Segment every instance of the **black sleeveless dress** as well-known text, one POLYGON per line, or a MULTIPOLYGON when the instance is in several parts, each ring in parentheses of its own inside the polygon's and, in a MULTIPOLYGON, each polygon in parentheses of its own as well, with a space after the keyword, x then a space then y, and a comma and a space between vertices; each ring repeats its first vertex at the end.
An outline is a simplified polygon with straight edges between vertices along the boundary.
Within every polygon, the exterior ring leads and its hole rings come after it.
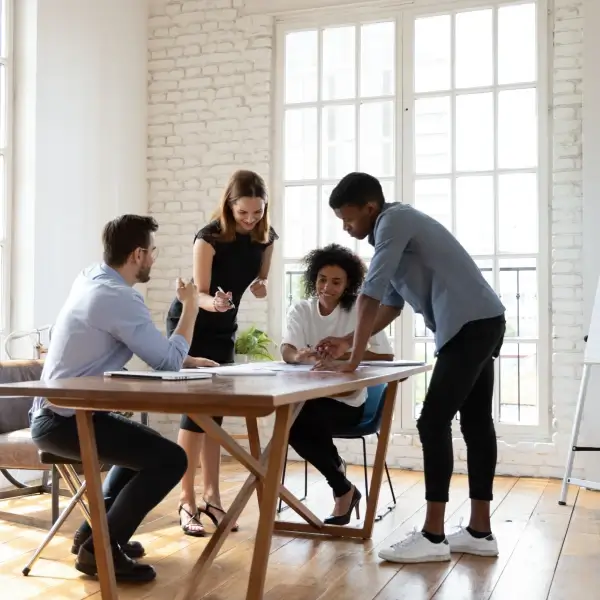
MULTIPOLYGON (((223 242, 218 239, 221 228, 218 221, 213 221, 197 232, 193 242, 200 238, 210 244, 215 250, 212 266, 209 294, 214 295, 219 287, 226 292, 231 292, 235 308, 222 313, 199 310, 189 354, 196 357, 205 357, 222 364, 234 362, 234 353, 235 335, 238 328, 237 315, 242 296, 252 282, 259 274, 265 249, 279 238, 273 228, 270 228, 268 243, 254 242, 249 234, 236 234, 235 241, 223 242)), ((167 332, 170 336, 178 324, 182 308, 181 303, 175 298, 170 307, 167 317, 167 332)))

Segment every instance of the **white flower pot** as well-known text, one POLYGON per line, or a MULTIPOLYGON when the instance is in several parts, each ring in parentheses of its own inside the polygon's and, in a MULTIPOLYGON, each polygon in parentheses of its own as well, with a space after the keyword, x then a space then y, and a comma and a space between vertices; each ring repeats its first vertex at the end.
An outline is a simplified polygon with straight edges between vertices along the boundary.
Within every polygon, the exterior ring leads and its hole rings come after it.
POLYGON ((248 355, 242 354, 235 354, 234 358, 234 362, 237 364, 244 364, 249 362, 248 359, 248 355))

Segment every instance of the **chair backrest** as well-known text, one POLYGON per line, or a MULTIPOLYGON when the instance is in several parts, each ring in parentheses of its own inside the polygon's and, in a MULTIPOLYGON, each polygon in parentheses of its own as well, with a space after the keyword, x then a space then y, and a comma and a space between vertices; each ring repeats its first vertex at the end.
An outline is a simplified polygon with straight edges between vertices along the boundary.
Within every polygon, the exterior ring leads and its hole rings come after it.
POLYGON ((369 429, 373 433, 378 432, 381 425, 384 402, 383 402, 387 384, 380 384, 378 385, 367 388, 367 397, 365 402, 365 406, 361 423, 364 425, 369 424, 369 429))
MULTIPOLYGON (((29 427, 29 412, 34 398, 20 397, 0 397, 0 434, 8 433, 29 427)), ((27 381, 36 381, 40 379, 43 366, 43 360, 9 360, 0 362, 0 384, 27 381)))

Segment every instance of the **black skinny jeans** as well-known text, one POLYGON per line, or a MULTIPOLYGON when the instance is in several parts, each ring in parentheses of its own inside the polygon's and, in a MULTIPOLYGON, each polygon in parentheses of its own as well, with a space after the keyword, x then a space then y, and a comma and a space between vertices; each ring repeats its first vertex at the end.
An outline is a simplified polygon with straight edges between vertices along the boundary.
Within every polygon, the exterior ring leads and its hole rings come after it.
POLYGON ((289 443, 296 452, 315 467, 326 479, 337 498, 352 490, 352 485, 340 469, 341 459, 333 440, 332 432, 356 426, 361 420, 364 410, 364 404, 358 407, 354 407, 339 401, 329 398, 322 398, 314 400, 307 401, 290 429, 289 443))
POLYGON ((497 444, 493 416, 494 360, 499 355, 505 332, 505 321, 504 316, 467 323, 446 345, 440 349, 417 425, 423 447, 426 500, 436 502, 448 502, 450 482, 453 470, 453 454, 451 426, 454 417, 460 410, 460 426, 467 448, 467 461, 470 495, 471 499, 489 501, 493 500, 493 484, 497 459, 497 444))
MULTIPOLYGON (((128 542, 147 514, 160 503, 181 479, 187 467, 187 459, 184 450, 148 427, 113 413, 96 412, 93 416, 98 455, 101 463, 113 465, 103 483, 103 492, 107 513, 108 528, 112 544, 122 545, 128 542)), ((43 409, 32 419, 31 432, 33 441, 41 450, 72 459, 80 459, 79 441, 75 417, 63 417, 48 409, 43 409)), ((85 521, 77 534, 88 540, 83 545, 88 550, 93 551, 90 526, 85 521)))

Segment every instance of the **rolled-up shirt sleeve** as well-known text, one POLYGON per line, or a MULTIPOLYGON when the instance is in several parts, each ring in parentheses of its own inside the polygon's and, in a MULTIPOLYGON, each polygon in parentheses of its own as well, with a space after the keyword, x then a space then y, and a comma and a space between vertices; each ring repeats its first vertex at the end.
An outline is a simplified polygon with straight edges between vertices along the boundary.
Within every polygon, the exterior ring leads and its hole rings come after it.
POLYGON ((163 335, 153 323, 150 312, 141 295, 137 294, 122 295, 114 300, 109 322, 106 328, 113 337, 123 343, 135 354, 155 370, 170 371, 176 371, 180 370, 189 350, 189 345, 186 339, 178 334, 172 334, 169 339, 163 335))
POLYGON ((397 308, 401 310, 404 308, 405 302, 404 298, 396 291, 392 283, 390 282, 381 300, 381 304, 397 308))
POLYGON ((411 238, 410 229, 404 221, 408 216, 403 215, 402 221, 386 211, 381 214, 375 228, 375 236, 374 253, 361 292, 365 295, 377 300, 391 306, 403 307, 404 301, 393 289, 391 283, 393 276, 398 268, 401 257, 411 238))

